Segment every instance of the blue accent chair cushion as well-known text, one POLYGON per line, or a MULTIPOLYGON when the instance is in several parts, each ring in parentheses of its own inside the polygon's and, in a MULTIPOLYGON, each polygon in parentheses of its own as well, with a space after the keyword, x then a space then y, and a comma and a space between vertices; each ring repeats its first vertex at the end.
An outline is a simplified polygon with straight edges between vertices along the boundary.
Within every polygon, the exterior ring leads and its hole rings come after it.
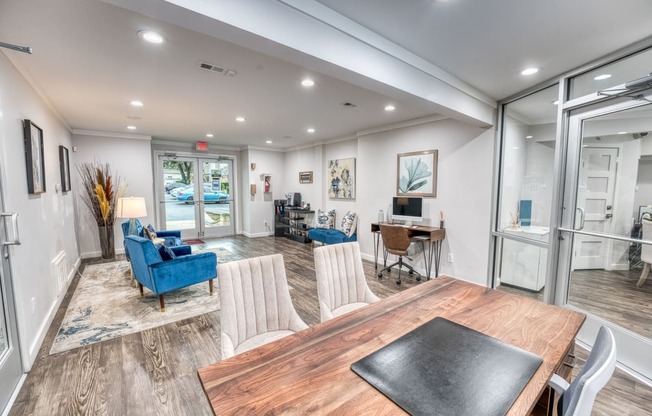
MULTIPOLYGON (((158 238, 163 238, 165 241, 164 245, 168 247, 180 246, 182 245, 181 232, 180 230, 164 230, 162 231, 155 231, 158 238)), ((129 220, 122 223, 121 226, 123 232, 123 236, 126 238, 129 234, 129 220)), ((138 236, 145 237, 144 232, 144 228, 140 221, 137 219, 135 219, 138 231, 138 236)), ((130 256, 125 242, 125 255, 130 262, 130 256)), ((152 225, 148 225, 148 228, 153 229, 152 225)))
POLYGON ((347 242, 357 241, 357 234, 353 233, 349 238, 344 232, 334 229, 322 229, 314 228, 310 230, 308 235, 311 240, 320 242, 324 244, 335 244, 347 242))
POLYGON ((163 261, 167 261, 176 258, 176 254, 175 253, 171 248, 164 245, 154 245, 156 246, 163 261))
POLYGON ((164 261, 152 241, 143 237, 133 236, 127 236, 125 240, 126 246, 130 254, 134 277, 140 285, 146 287, 160 297, 162 310, 164 310, 162 294, 213 279, 217 277, 217 257, 215 253, 190 254, 191 250, 190 246, 180 246, 171 248, 176 257, 168 261, 164 261))

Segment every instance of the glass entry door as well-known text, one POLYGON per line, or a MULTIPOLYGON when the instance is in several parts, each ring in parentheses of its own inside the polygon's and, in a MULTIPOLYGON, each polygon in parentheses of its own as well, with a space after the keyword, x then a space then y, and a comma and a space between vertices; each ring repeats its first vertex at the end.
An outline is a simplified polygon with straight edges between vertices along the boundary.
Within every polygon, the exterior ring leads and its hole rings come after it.
POLYGON ((160 156, 159 161, 159 170, 160 174, 158 190, 160 211, 159 211, 161 228, 168 230, 180 230, 184 239, 208 237, 216 237, 234 234, 233 207, 233 188, 232 184, 233 166, 231 159, 222 159, 194 158, 170 156, 160 156))
MULTIPOLYGON (((16 320, 14 307, 13 291, 10 270, 10 245, 17 243, 17 216, 11 213, 2 213, 0 220, 0 252, 2 257, 0 269, 0 413, 2 413, 19 382, 23 374, 22 366, 19 351, 16 320)), ((2 197, 0 192, 0 211, 2 211, 2 197)))
MULTIPOLYGON (((649 101, 620 98, 609 104, 601 104, 571 114, 569 120, 568 152, 564 193, 557 291, 556 302, 587 313, 587 321, 579 335, 579 340, 591 345, 601 324, 609 326, 616 335, 620 362, 652 380, 652 279, 642 279, 645 270, 652 262, 652 222, 646 224, 646 212, 652 209, 652 106, 649 101)), ((647 100, 652 99, 648 92, 647 100)))

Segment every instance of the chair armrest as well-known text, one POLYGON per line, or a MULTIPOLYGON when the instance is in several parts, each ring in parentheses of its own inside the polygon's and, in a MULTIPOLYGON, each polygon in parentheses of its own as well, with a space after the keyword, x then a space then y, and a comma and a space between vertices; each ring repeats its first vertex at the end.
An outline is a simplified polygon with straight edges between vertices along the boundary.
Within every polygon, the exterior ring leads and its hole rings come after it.
POLYGON ((179 230, 162 230, 156 232, 158 237, 176 237, 181 238, 181 231, 179 230))
POLYGON ((210 252, 183 256, 170 260, 157 263, 150 266, 150 271, 154 282, 156 294, 163 294, 167 292, 199 283, 217 277, 217 257, 215 253, 210 252))
POLYGON ((548 385, 552 388, 560 395, 564 393, 568 388, 570 385, 567 381, 557 374, 553 374, 551 378, 548 382, 548 385))
POLYGON ((171 249, 174 252, 176 256, 183 256, 190 255, 192 254, 192 250, 190 245, 182 245, 180 246, 171 246, 167 248, 171 249))

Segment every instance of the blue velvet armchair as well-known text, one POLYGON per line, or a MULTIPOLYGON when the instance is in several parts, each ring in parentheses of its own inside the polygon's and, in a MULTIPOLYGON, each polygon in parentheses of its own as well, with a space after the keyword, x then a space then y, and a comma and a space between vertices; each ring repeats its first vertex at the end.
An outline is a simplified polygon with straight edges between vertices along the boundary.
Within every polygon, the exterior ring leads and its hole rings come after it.
MULTIPOLYGON (((164 245, 169 247, 178 246, 182 245, 181 231, 177 230, 164 230, 160 231, 156 231, 157 237, 165 239, 164 245)), ((121 224, 124 238, 126 238, 129 234, 129 229, 130 221, 126 221, 121 224)), ((137 227, 138 232, 138 236, 144 237, 143 225, 141 223, 138 219, 135 219, 137 227)), ((130 256, 125 242, 125 255, 130 262, 130 256)))
POLYGON ((163 295, 169 292, 203 282, 208 280, 211 297, 213 293, 213 279, 217 277, 217 257, 215 253, 191 254, 190 246, 185 245, 168 248, 174 253, 174 258, 164 261, 156 246, 148 239, 136 236, 127 236, 125 240, 126 247, 131 255, 131 263, 134 276, 138 283, 141 294, 143 296, 143 287, 146 287, 159 296, 161 311, 165 312, 165 307, 163 295))

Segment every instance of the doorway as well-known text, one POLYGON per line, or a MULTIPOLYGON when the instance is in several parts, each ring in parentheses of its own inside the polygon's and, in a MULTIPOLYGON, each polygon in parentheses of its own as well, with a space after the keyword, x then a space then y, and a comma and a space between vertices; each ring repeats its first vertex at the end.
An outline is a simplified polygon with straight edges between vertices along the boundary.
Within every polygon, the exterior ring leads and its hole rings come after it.
POLYGON ((159 223, 161 229, 170 230, 180 230, 183 239, 226 236, 235 234, 234 217, 234 188, 233 159, 218 157, 214 158, 180 157, 174 155, 161 155, 158 159, 157 192, 159 196, 159 223))
MULTIPOLYGON (((20 355, 15 312, 10 262, 10 246, 19 244, 17 233, 17 214, 1 212, 0 221, 0 247, 2 262, 0 269, 0 414, 5 408, 20 382, 23 372, 20 355)), ((3 211, 2 189, 0 183, 0 211, 3 211)))
POLYGON ((639 183, 640 166, 652 157, 652 130, 652 91, 647 91, 635 100, 625 97, 570 112, 569 118, 568 143, 562 212, 561 242, 559 248, 556 302, 587 314, 587 320, 577 339, 591 345, 600 326, 607 324, 614 332, 619 350, 619 362, 644 378, 652 379, 652 329, 649 324, 652 313, 652 279, 637 286, 646 261, 640 255, 642 247, 652 247, 652 235, 643 234, 641 208, 652 204, 652 191, 639 183))

